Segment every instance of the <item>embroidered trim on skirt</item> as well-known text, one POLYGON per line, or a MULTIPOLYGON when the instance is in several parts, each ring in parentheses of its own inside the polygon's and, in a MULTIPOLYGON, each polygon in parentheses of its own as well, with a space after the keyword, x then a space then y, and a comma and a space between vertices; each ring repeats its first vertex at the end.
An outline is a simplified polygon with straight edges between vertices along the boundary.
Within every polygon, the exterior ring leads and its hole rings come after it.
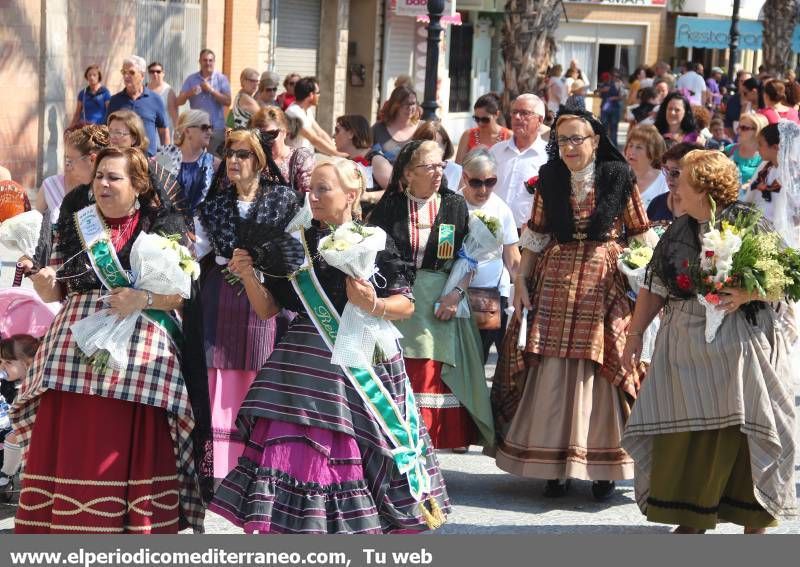
POLYGON ((85 533, 177 533, 179 524, 179 485, 169 424, 165 410, 146 405, 96 396, 49 390, 42 395, 29 449, 15 522, 15 534, 58 533, 64 534, 85 533))
POLYGON ((569 478, 588 480, 619 480, 633 478, 633 461, 620 446, 624 425, 630 410, 623 393, 596 374, 598 365, 589 360, 542 357, 539 363, 531 369, 519 405, 508 432, 496 452, 497 467, 520 476, 546 479, 569 478))
MULTIPOLYGON (((220 487, 211 507, 246 529, 292 532, 297 528, 303 533, 341 530, 346 533, 384 533, 404 529, 428 530, 418 503, 411 496, 407 480, 397 469, 391 453, 391 445, 340 368, 330 363, 331 354, 313 324, 303 316, 296 319, 257 377, 240 409, 238 424, 247 444, 245 454, 220 487), (317 469, 308 463, 318 463, 317 469), (293 518, 285 516, 291 510, 293 518)), ((405 392, 409 385, 402 357, 399 353, 393 360, 372 367, 401 410, 405 412, 405 392)), ((427 446, 426 460, 432 486, 430 495, 446 515, 451 510, 439 466, 424 424, 420 424, 420 437, 427 446)))

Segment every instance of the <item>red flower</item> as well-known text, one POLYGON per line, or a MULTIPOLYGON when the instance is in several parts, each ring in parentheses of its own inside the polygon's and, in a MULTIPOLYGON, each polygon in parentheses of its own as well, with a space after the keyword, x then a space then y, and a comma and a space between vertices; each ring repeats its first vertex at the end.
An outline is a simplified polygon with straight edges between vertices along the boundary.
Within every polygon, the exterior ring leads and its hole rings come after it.
POLYGON ((692 282, 688 275, 684 274, 681 274, 676 277, 676 282, 680 290, 685 291, 691 291, 692 287, 692 282))
POLYGON ((535 188, 538 183, 539 177, 537 176, 533 176, 523 183, 527 191, 531 194, 535 193, 535 188))
POLYGON ((705 252, 705 256, 708 258, 712 258, 714 255, 714 251, 712 250, 708 250, 705 252))
POLYGON ((719 294, 713 293, 709 293, 705 295, 706 302, 707 301, 713 305, 718 305, 720 301, 720 297, 719 294))

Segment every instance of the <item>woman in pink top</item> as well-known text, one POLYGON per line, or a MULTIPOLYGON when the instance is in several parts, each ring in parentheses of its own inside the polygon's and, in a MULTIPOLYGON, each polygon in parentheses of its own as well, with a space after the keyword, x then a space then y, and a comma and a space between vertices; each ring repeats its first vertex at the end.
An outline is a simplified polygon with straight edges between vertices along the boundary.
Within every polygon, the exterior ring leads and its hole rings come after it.
POLYGON ((786 90, 785 84, 779 80, 775 79, 767 82, 764 86, 763 92, 765 105, 765 108, 758 110, 758 112, 766 117, 770 124, 776 124, 782 119, 786 119, 796 123, 800 123, 797 110, 787 105, 786 90))

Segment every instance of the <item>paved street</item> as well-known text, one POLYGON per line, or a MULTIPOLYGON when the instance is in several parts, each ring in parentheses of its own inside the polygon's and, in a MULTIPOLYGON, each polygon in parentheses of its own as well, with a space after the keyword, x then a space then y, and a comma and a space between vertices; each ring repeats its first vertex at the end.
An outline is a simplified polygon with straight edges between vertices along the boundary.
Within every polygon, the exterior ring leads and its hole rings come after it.
MULTIPOLYGON (((545 481, 518 478, 499 470, 492 459, 482 455, 475 446, 468 454, 460 455, 449 453, 440 453, 440 460, 453 507, 448 523, 436 533, 447 534, 580 534, 668 533, 670 526, 647 523, 634 502, 632 481, 620 483, 616 494, 609 502, 597 503, 592 499, 589 482, 573 481, 569 494, 561 499, 547 499, 541 496, 545 481)), ((206 523, 206 533, 241 533, 238 529, 217 515, 208 512, 206 523)), ((7 531, 13 527, 13 507, 0 504, 0 530, 7 531)), ((800 519, 784 523, 769 533, 800 533, 800 519)), ((740 533, 741 528, 728 524, 718 528, 714 533, 740 533)), ((487 368, 487 376, 493 376, 494 368, 490 364, 487 368)), ((796 469, 800 472, 800 457, 796 462, 796 469)), ((800 380, 795 389, 800 393, 800 380)), ((795 403, 800 407, 800 395, 795 403)))

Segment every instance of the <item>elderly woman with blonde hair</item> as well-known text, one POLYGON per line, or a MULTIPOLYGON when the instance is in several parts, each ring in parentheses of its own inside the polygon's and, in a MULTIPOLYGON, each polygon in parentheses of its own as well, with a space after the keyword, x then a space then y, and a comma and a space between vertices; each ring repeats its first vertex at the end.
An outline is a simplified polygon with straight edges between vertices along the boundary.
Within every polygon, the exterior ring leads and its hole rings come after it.
MULTIPOLYGON (((718 151, 693 150, 682 159, 677 197, 686 213, 671 224, 656 248, 639 295, 623 355, 623 365, 632 369, 642 352, 642 334, 654 316, 664 308, 650 367, 625 430, 622 444, 635 461, 635 488, 637 504, 650 521, 678 525, 675 533, 701 533, 723 520, 744 526, 745 533, 761 533, 778 519, 796 516, 795 473, 795 402, 788 359, 788 344, 784 329, 778 322, 783 303, 768 303, 758 295, 737 287, 723 287, 719 307, 727 313, 711 343, 705 339, 706 309, 699 303, 690 270, 701 253, 701 235, 711 228, 710 223, 733 222, 741 213, 752 213, 755 208, 737 201, 740 175, 735 165, 718 151)), ((770 222, 758 220, 758 232, 772 232, 770 222)))
POLYGON ((160 146, 155 159, 177 178, 182 188, 183 204, 186 211, 192 216, 208 193, 215 172, 222 160, 207 151, 213 131, 208 113, 201 110, 191 109, 181 114, 175 127, 174 145, 160 146))
MULTIPOLYGON (((376 259, 382 285, 350 277, 325 262, 319 254, 321 240, 337 228, 358 218, 359 197, 366 183, 358 164, 344 158, 328 158, 314 168, 308 198, 314 219, 301 232, 304 267, 287 275, 286 264, 279 269, 257 262, 255 267, 269 274, 264 288, 271 314, 285 308, 298 314, 258 375, 239 411, 238 425, 247 445, 235 469, 223 481, 210 508, 250 533, 399 533, 436 528, 443 523, 450 506, 433 447, 418 411, 400 351, 391 357, 376 351, 359 370, 330 361, 342 311, 348 302, 389 322, 407 319, 416 311, 412 294, 413 270, 400 256, 390 236, 376 259), (410 468, 401 467, 400 454, 414 454, 410 468)), ((287 242, 278 255, 292 255, 292 242, 287 242)))

